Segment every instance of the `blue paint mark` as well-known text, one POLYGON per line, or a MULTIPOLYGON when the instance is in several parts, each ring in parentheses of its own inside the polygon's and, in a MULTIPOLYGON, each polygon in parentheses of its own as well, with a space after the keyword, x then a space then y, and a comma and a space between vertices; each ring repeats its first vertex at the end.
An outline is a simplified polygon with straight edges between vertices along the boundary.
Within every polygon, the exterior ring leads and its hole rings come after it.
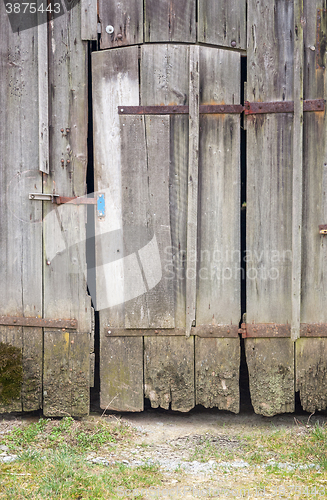
POLYGON ((97 198, 97 207, 98 217, 105 217, 105 198, 104 194, 99 194, 97 198))

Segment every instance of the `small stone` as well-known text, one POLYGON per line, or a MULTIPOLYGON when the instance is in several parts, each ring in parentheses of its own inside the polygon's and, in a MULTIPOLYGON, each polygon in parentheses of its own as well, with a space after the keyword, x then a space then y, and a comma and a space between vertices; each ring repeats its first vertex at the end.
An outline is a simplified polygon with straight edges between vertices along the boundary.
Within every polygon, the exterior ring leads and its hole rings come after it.
POLYGON ((4 445, 0 445, 0 450, 6 452, 10 451, 9 450, 8 446, 4 445))
POLYGON ((3 463, 8 463, 16 460, 17 459, 17 455, 8 455, 4 457, 0 457, 0 461, 5 462, 3 463))
POLYGON ((122 464, 123 463, 127 465, 129 465, 129 461, 127 460, 122 460, 122 464))

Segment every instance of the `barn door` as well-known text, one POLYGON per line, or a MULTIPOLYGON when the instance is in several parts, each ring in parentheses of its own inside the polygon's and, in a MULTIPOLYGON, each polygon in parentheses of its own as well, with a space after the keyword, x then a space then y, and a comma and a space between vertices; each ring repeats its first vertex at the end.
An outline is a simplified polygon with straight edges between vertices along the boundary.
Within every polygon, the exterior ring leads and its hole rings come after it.
POLYGON ((327 333, 326 280, 326 239, 323 235, 323 225, 327 223, 326 172, 326 122, 324 110, 326 61, 323 41, 326 35, 326 11, 321 1, 306 0, 301 9, 301 2, 273 2, 266 0, 248 2, 248 49, 247 100, 254 103, 252 107, 253 114, 247 117, 247 303, 244 333, 252 403, 256 412, 266 415, 295 411, 295 391, 299 391, 302 405, 307 412, 326 408, 326 338, 327 333))
POLYGON ((96 214, 96 307, 100 312, 100 351, 101 407, 121 410, 142 411, 144 398, 149 398, 152 406, 187 411, 197 404, 239 412, 239 349, 238 326, 240 318, 239 234, 240 194, 239 150, 240 134, 240 54, 222 49, 174 44, 147 44, 139 46, 115 48, 93 54, 92 62, 96 191, 105 198, 105 213, 96 214), (227 114, 223 104, 230 105, 227 114))
POLYGON ((2 124, 0 138, 0 250, 0 412, 43 410, 44 416, 83 416, 89 413, 90 353, 92 349, 91 320, 92 315, 91 300, 86 287, 85 231, 86 215, 85 206, 66 203, 58 206, 59 199, 52 194, 68 197, 83 196, 86 190, 87 87, 86 44, 80 40, 81 23, 79 14, 64 15, 51 22, 51 27, 45 22, 39 26, 28 26, 29 15, 14 17, 18 24, 14 30, 5 11, 5 5, 1 3, 0 28, 1 99, 0 114, 2 124), (48 51, 48 36, 54 49, 48 51))

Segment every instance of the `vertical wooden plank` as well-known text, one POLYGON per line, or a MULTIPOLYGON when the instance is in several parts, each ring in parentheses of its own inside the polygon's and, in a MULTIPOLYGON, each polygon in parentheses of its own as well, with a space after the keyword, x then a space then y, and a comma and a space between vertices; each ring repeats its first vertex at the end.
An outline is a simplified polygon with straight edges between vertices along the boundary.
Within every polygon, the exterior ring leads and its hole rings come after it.
MULTIPOLYGON (((326 307, 327 293, 327 238, 320 235, 318 229, 318 225, 327 223, 327 149, 326 132, 327 128, 326 113, 304 113, 304 129, 303 133, 304 143, 303 174, 303 220, 302 243, 302 282, 301 323, 327 323, 327 311, 326 307)), ((327 367, 326 356, 327 338, 304 338, 296 341, 296 391, 300 392, 301 404, 306 411, 322 410, 327 408, 326 393, 326 381, 327 367)), ((317 67, 317 61, 321 62, 320 66, 326 67, 326 53, 324 47, 320 46, 321 52, 318 60, 318 49, 319 33, 327 33, 327 14, 321 7, 326 7, 322 2, 317 0, 309 2, 304 2, 304 45, 306 49, 304 53, 304 99, 324 98, 327 94, 326 83, 326 69, 322 67, 317 67), (320 29, 316 38, 318 20, 320 24, 320 29)))
POLYGON ((42 328, 28 327, 24 327, 23 330, 22 346, 23 350, 23 378, 22 391, 23 411, 35 411, 42 407, 42 387, 43 347, 43 333, 42 328))
POLYGON ((101 31, 100 48, 102 49, 132 45, 143 43, 143 0, 114 0, 109 2, 105 0, 99 0, 99 17, 101 25, 101 31))
POLYGON ((302 225, 302 221, 303 163, 303 58, 304 54, 303 35, 303 0, 295 0, 294 5, 294 65, 294 110, 293 133, 293 183, 292 230, 292 312, 291 335, 294 341, 300 337, 301 286, 302 225))
MULTIPOLYGON (((106 336, 112 327, 125 328, 124 281, 124 260, 122 200, 122 156, 121 129, 124 129, 124 120, 120 121, 117 107, 127 105, 139 105, 138 47, 129 47, 103 52, 92 53, 93 108, 94 132, 95 190, 106 193, 106 205, 109 215, 100 220, 96 219, 96 260, 97 294, 96 307, 100 312, 100 357, 101 391, 100 404, 101 408, 116 409, 123 408, 138 411, 143 410, 143 338, 131 338, 117 339, 106 336), (108 256, 108 235, 115 244, 112 248, 117 256, 117 248, 121 253, 121 258, 117 259, 113 253, 108 256), (134 367, 136 371, 133 376, 134 367)), ((142 160, 136 156, 143 153, 143 162, 145 165, 145 149, 140 150, 140 146, 137 141, 137 135, 134 131, 129 139, 136 148, 132 167, 142 160)), ((141 146, 144 147, 144 122, 139 119, 133 123, 140 125, 143 136, 141 146)), ((138 265, 134 249, 134 256, 138 265)))
MULTIPOLYGON (((227 325, 238 325, 241 317, 240 302, 240 121, 239 115, 200 115, 199 181, 199 203, 198 254, 196 312, 196 325, 222 324, 227 325)), ((199 338, 196 342, 196 403, 209 407, 216 406, 221 409, 239 412, 239 378, 240 350, 239 339, 209 339, 199 338)), ((240 103, 240 55, 230 51, 206 47, 200 47, 200 104, 240 103)))
POLYGON ((238 413, 240 408, 239 401, 239 376, 240 354, 240 344, 239 339, 217 338, 201 338, 197 337, 195 341, 195 366, 196 388, 196 404, 209 408, 213 407, 238 413))
MULTIPOLYGON (((40 263, 42 259, 42 229, 41 225, 42 207, 34 204, 27 198, 30 191, 42 191, 42 177, 38 170, 39 161, 38 154, 39 135, 38 122, 38 27, 13 33, 5 9, 5 4, 0 4, 0 117, 2 125, 0 129, 0 182, 1 188, 0 211, 0 311, 0 315, 35 317, 42 315, 42 271, 40 263)), ((42 345, 42 329, 35 329, 32 335, 30 329, 1 326, 0 342, 21 348, 24 374, 21 396, 11 402, 1 405, 1 412, 21 411, 23 407, 34 410, 40 408, 41 361, 38 355, 38 345, 42 345), (34 403, 29 406, 27 392, 27 382, 30 377, 36 381, 33 391, 34 403), (31 367, 32 373, 27 368, 28 360, 31 356, 31 350, 35 359, 35 364, 31 367), (37 347, 33 349, 34 340, 37 347)))
MULTIPOLYGON (((105 371, 101 371, 101 408, 122 411, 129 411, 134 412, 143 410, 143 338, 121 338, 120 337, 108 339, 105 352, 109 354, 106 359, 101 360, 102 367, 106 362, 107 368, 105 371)), ((101 350, 101 357, 104 353, 103 347, 101 350)))
POLYGON ((187 253, 186 276, 186 337, 190 335, 191 328, 195 321, 196 307, 196 274, 197 252, 197 226, 198 204, 198 165, 199 143, 199 46, 190 46, 189 89, 189 155, 188 178, 188 205, 187 228, 187 253))
POLYGON ((231 47, 239 49, 246 49, 246 0, 199 0, 198 5, 198 41, 219 46, 231 47))
POLYGON ((97 26, 98 22, 97 17, 97 0, 81 0, 81 40, 97 40, 97 26))
POLYGON ((144 42, 180 42, 191 43, 196 41, 196 4, 195 0, 162 0, 158 2, 157 0, 145 0, 144 5, 144 42))
POLYGON ((38 26, 38 81, 39 97, 38 101, 39 109, 39 170, 47 174, 49 173, 49 128, 48 105, 48 94, 49 90, 48 85, 48 27, 46 21, 38 26))
POLYGON ((173 282, 163 264, 164 258, 168 254, 171 247, 171 237, 169 207, 169 123, 169 117, 155 117, 121 117, 122 165, 122 210, 124 242, 124 256, 125 318, 125 328, 174 328, 173 282), (131 290, 134 296, 126 296, 131 290))
MULTIPOLYGON (((247 267, 246 272, 247 284, 247 323, 291 323, 292 317, 292 209, 293 115, 289 114, 255 115, 247 117, 247 267)), ((293 82, 294 30, 293 3, 263 0, 249 0, 248 5, 248 56, 247 97, 249 101, 274 101, 293 100, 293 82)), ((251 399, 257 413, 270 414, 294 410, 294 382, 291 369, 294 363, 294 348, 289 339, 275 339, 276 346, 272 346, 272 339, 246 339, 245 344, 250 382, 251 399), (270 347, 273 347, 275 354, 270 356, 270 347), (269 405, 265 406, 267 400, 269 405)))
MULTIPOLYGON (((170 226, 172 251, 168 246, 164 260, 164 268, 170 272, 174 288, 175 306, 175 326, 185 327, 185 257, 187 245, 186 239, 188 166, 188 131, 188 117, 170 117, 170 146, 167 142, 166 158, 170 158, 169 180, 170 188, 169 200, 166 193, 165 205, 168 209, 170 199, 170 226)), ((194 363, 194 339, 167 337, 158 338, 148 337, 144 339, 144 350, 145 395, 150 399, 152 406, 168 408, 171 402, 171 408, 186 412, 194 406, 194 367, 192 374, 190 370, 194 363), (180 373, 180 378, 175 377, 174 373, 180 373)), ((141 63, 141 105, 189 104, 189 48, 183 45, 143 45, 141 63)), ((157 117, 157 121, 147 120, 147 137, 156 134, 154 127, 159 127, 160 122, 165 117, 157 117)), ((154 177, 152 182, 156 182, 154 177)))
POLYGON ((159 407, 184 412, 190 411, 195 406, 194 393, 194 344, 192 338, 186 339, 183 337, 162 337, 158 338, 144 337, 144 371, 145 397, 149 398, 152 407, 157 408, 159 407))
POLYGON ((252 404, 256 413, 271 417, 277 413, 290 413, 294 411, 294 342, 290 339, 277 338, 261 339, 246 339, 246 357, 249 373, 250 391, 252 404))
MULTIPOLYGON (((167 247, 163 260, 163 268, 171 278, 174 286, 175 326, 183 328, 185 324, 185 298, 186 276, 185 272, 186 262, 187 187, 188 177, 188 151, 189 145, 188 128, 189 116, 182 115, 170 116, 169 125, 170 134, 169 143, 169 149, 166 153, 170 158, 169 162, 170 166, 169 180, 170 192, 169 196, 170 210, 171 242, 171 249, 167 247)), ((143 105, 167 105, 174 104, 187 105, 189 89, 189 47, 170 44, 159 44, 142 46, 141 85, 141 100, 143 105)))
MULTIPOLYGON (((45 329, 44 336, 44 414, 50 416, 69 414, 79 416, 89 413, 89 392, 85 393, 85 380, 89 381, 89 342, 84 342, 84 335, 90 338, 92 309, 86 286, 85 226, 86 220, 86 208, 82 205, 65 204, 59 207, 47 202, 43 202, 44 218, 43 229, 45 253, 44 258, 44 318, 75 318, 78 322, 78 341, 72 333, 45 329), (78 378, 79 370, 84 372, 84 377, 78 378), (84 395, 80 403, 76 404, 82 392, 84 395), (80 348, 72 350, 73 342, 80 348)), ((86 43, 81 41, 81 17, 80 6, 76 6, 66 14, 49 23, 49 77, 51 101, 50 172, 44 185, 44 191, 48 193, 55 192, 63 196, 80 196, 86 192, 87 128, 87 64, 86 43)))

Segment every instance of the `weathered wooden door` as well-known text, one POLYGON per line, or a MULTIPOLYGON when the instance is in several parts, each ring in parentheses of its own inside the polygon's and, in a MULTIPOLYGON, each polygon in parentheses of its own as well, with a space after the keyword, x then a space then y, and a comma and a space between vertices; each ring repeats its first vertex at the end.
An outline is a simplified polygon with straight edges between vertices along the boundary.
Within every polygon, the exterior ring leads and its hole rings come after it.
POLYGON ((42 410, 46 416, 86 415, 89 411, 90 363, 90 347, 92 351, 91 302, 86 289, 85 227, 86 217, 85 206, 70 204, 59 206, 51 202, 52 193, 69 197, 85 195, 87 117, 87 44, 80 39, 81 24, 79 10, 74 10, 52 22, 29 26, 28 16, 20 16, 14 31, 4 5, 0 4, 0 84, 1 88, 0 177, 1 194, 0 205, 0 412, 42 410), (48 38, 51 46, 48 52, 48 38))
POLYGON ((326 224, 326 131, 324 105, 326 9, 325 1, 285 2, 263 0, 243 2, 189 1, 135 1, 99 3, 101 26, 100 51, 93 54, 92 65, 94 116, 95 172, 97 190, 104 193, 109 205, 105 216, 97 219, 97 307, 100 311, 100 341, 101 407, 136 411, 142 409, 144 395, 153 405, 186 411, 198 404, 239 411, 240 333, 244 339, 252 403, 256 412, 267 415, 295 410, 295 391, 299 391, 303 407, 309 411, 326 408, 326 242, 319 225, 326 224), (240 256, 240 156, 245 157, 242 175, 246 175, 246 238, 242 238, 244 254, 240 256), (247 57, 247 76, 244 107, 240 105, 240 56, 247 57), (241 331, 240 284, 247 297, 241 331), (245 140, 240 144, 240 114, 244 113, 245 140))
POLYGON ((188 411, 197 404, 239 412, 239 383, 240 343, 238 335, 240 315, 240 51, 227 50, 223 46, 244 49, 245 45, 245 2, 240 2, 235 12, 230 4, 224 17, 217 16, 214 21, 209 12, 215 4, 199 3, 199 31, 196 39, 195 1, 182 2, 146 2, 144 13, 144 38, 142 23, 142 2, 127 2, 122 16, 119 3, 114 2, 112 8, 100 1, 102 25, 101 46, 104 50, 92 54, 95 172, 96 190, 106 196, 106 215, 96 219, 96 306, 100 313, 100 352, 101 408, 142 411, 144 398, 149 398, 153 406, 188 411), (212 43, 211 47, 184 44, 198 41, 212 43), (137 22, 134 14, 137 3, 139 7, 137 22))
POLYGON ((324 100, 326 96, 325 73, 326 2, 307 0, 303 2, 252 1, 248 2, 248 55, 247 101, 277 103, 267 114, 262 103, 258 114, 247 117, 247 260, 247 304, 245 332, 246 357, 249 370, 251 398, 255 411, 267 415, 295 411, 295 391, 299 391, 303 408, 309 412, 326 408, 327 292, 327 248, 322 226, 327 223, 326 119, 324 109, 324 100), (277 111, 277 106, 284 103, 288 107, 277 111))

